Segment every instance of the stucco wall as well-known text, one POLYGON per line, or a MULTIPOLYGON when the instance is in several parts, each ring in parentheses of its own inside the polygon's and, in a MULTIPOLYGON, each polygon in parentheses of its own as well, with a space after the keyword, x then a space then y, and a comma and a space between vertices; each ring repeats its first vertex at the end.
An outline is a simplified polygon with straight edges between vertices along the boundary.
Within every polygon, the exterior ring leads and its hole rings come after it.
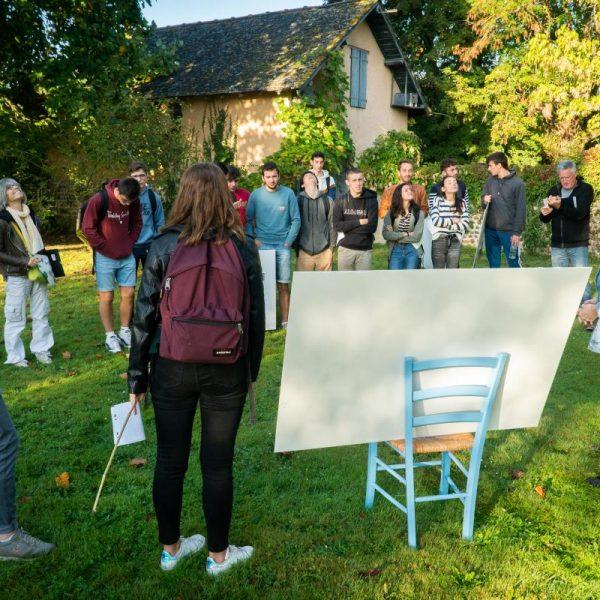
MULTIPOLYGON (((237 148, 236 163, 251 169, 262 162, 264 158, 278 149, 282 135, 281 130, 281 124, 275 119, 277 95, 265 95, 250 97, 241 97, 229 96, 225 98, 218 98, 210 101, 205 99, 191 98, 184 99, 182 106, 182 114, 184 127, 187 132, 195 135, 197 142, 201 143, 206 132, 202 130, 203 117, 211 101, 217 109, 226 106, 230 116, 234 133, 237 135, 237 148)), ((286 96, 285 100, 290 101, 286 96)))
POLYGON ((344 50, 346 72, 350 74, 350 54, 352 46, 368 52, 366 93, 367 97, 366 108, 348 107, 348 124, 352 134, 356 149, 357 155, 367 148, 371 146, 377 136, 391 130, 406 130, 408 126, 408 115, 406 110, 391 107, 392 94, 399 91, 393 78, 391 70, 384 65, 384 58, 370 29, 366 23, 362 23, 349 36, 344 50))

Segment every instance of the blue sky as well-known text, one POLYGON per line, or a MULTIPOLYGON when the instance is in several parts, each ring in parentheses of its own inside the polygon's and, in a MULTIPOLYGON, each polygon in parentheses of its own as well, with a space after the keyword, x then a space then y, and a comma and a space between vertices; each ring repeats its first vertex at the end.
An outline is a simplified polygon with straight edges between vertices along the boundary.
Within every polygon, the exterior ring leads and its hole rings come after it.
POLYGON ((243 0, 153 0, 151 8, 146 6, 143 12, 148 21, 155 21, 158 27, 177 24, 228 18, 271 11, 275 11, 306 6, 317 6, 323 4, 322 0, 254 0, 250 1, 243 0))

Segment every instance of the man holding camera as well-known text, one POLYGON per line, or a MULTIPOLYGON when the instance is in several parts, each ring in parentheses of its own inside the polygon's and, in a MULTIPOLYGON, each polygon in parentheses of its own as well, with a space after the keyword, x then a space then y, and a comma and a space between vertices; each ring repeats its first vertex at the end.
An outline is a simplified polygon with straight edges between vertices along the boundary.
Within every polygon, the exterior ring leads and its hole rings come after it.
MULTIPOLYGON (((594 197, 594 191, 591 185, 585 182, 582 177, 578 176, 576 164, 569 160, 563 160, 558 163, 557 167, 558 183, 552 186, 543 202, 540 212, 540 218, 543 223, 551 223, 552 232, 551 239, 551 259, 553 267, 589 266, 590 207, 594 197)), ((583 300, 587 300, 592 297, 591 286, 587 285, 583 300)))

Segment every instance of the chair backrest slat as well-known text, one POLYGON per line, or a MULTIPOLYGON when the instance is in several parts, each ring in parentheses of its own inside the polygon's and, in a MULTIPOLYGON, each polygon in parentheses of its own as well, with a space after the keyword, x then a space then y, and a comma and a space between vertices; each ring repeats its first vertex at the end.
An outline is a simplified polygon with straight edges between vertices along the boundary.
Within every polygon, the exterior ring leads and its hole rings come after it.
POLYGON ((455 357, 451 358, 435 359, 430 360, 416 361, 413 360, 413 372, 445 368, 464 367, 477 367, 496 368, 498 361, 498 357, 455 357))
POLYGON ((418 427, 428 425, 433 425, 449 423, 466 422, 480 422, 483 417, 482 413, 479 411, 459 411, 455 412, 438 413, 434 415, 420 416, 415 416, 413 419, 413 427, 418 427))
POLYGON ((490 389, 488 386, 476 385, 458 385, 454 386, 451 386, 435 388, 430 388, 423 390, 415 390, 413 393, 413 401, 415 402, 434 398, 475 396, 486 397, 489 395, 490 389))
POLYGON ((407 452, 412 453, 413 428, 428 425, 434 425, 447 423, 474 422, 478 423, 474 445, 482 447, 495 401, 506 367, 509 356, 507 353, 501 353, 494 357, 457 357, 417 361, 412 357, 405 357, 405 423, 406 427, 405 436, 407 452), (458 385, 442 387, 436 387, 420 390, 414 390, 413 374, 418 372, 437 369, 454 368, 459 367, 463 368, 475 367, 492 369, 488 385, 458 385), (449 411, 447 407, 444 411, 429 415, 414 416, 415 402, 437 398, 452 397, 466 397, 468 396, 479 396, 483 398, 480 410, 449 411))

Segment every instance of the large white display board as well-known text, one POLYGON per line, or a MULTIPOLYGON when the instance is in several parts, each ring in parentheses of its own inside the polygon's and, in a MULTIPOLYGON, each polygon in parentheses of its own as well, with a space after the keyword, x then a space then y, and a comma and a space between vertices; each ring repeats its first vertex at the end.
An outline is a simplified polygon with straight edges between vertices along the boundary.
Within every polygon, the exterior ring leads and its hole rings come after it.
POLYGON ((276 250, 259 250, 259 253, 263 275, 263 280, 265 304, 265 330, 276 330, 276 250))
MULTIPOLYGON (((587 268, 481 269, 308 273, 295 273, 285 351, 276 434, 275 452, 382 441, 404 437, 403 357, 410 355, 418 359, 441 357, 495 355, 503 350, 511 355, 504 385, 498 398, 490 425, 491 430, 537 426, 591 269, 587 268)), ((417 436, 469 431, 469 424, 448 424, 414 430, 417 436)), ((440 399, 427 404, 431 411, 452 402, 453 411, 470 407, 477 399, 440 399)), ((440 372, 421 374, 423 387, 440 383, 440 372)), ((446 370, 442 381, 447 384, 463 382, 457 370, 446 370)), ((472 383, 485 382, 483 370, 469 369, 472 383)))

